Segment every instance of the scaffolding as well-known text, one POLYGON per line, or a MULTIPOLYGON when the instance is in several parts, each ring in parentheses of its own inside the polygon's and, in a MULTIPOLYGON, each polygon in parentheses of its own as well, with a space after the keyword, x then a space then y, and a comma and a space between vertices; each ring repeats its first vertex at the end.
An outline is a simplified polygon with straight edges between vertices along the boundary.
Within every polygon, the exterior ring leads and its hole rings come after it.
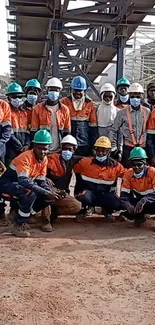
POLYGON ((131 37, 128 43, 133 45, 132 46, 132 51, 130 51, 126 52, 125 61, 125 74, 128 79, 132 82, 140 82, 146 90, 146 86, 151 80, 155 79, 155 25, 152 25, 147 27, 139 26, 131 37))

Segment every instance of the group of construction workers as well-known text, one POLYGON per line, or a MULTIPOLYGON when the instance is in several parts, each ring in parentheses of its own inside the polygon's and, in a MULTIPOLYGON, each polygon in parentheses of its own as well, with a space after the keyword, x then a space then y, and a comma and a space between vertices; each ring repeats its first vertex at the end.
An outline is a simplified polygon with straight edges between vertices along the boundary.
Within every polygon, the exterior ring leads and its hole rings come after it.
POLYGON ((145 98, 143 87, 138 83, 131 84, 127 78, 121 78, 117 83, 116 88, 110 83, 102 84, 100 90, 100 103, 94 103, 87 95, 87 84, 85 79, 79 75, 72 79, 70 95, 66 97, 61 97, 62 85, 61 80, 55 77, 48 80, 46 86, 46 98, 42 101, 41 94, 42 90, 39 81, 35 79, 28 80, 23 90, 19 83, 13 82, 8 86, 7 94, 7 101, 0 100, 0 174, 0 216, 2 224, 9 224, 5 217, 5 202, 9 199, 13 225, 11 231, 13 235, 20 237, 30 237, 29 227, 32 223, 36 224, 40 221, 42 231, 52 231, 53 224, 60 215, 74 215, 77 222, 82 222, 86 217, 94 212, 96 207, 100 207, 105 219, 109 221, 116 219, 114 212, 119 212, 119 218, 126 218, 134 221, 134 226, 139 226, 146 221, 147 214, 155 214, 155 85, 154 80, 147 86, 147 98, 145 98), (76 178, 74 192, 70 194, 70 183, 73 172, 76 178), (40 219, 37 216, 40 211, 40 219))

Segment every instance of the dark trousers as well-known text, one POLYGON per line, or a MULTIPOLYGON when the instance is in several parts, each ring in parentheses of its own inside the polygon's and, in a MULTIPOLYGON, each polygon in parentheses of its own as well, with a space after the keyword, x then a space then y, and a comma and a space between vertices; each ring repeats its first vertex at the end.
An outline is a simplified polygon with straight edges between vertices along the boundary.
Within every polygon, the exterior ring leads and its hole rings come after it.
POLYGON ((115 193, 105 193, 99 194, 101 193, 96 193, 96 194, 88 190, 86 190, 84 194, 80 194, 76 196, 76 199, 81 202, 83 207, 89 206, 93 207, 97 206, 100 207, 104 207, 105 209, 108 213, 112 213, 115 209, 117 211, 121 210, 121 203, 119 199, 113 194, 115 193))
MULTIPOLYGON (((145 221, 144 216, 144 214, 155 214, 155 202, 151 202, 153 203, 148 203, 144 205, 142 212, 138 214, 134 214, 132 215, 127 212, 126 214, 125 212, 125 216, 130 220, 135 220, 137 222, 141 223, 145 221)), ((129 199, 129 203, 135 207, 136 205, 140 200, 137 198, 132 197, 129 199)), ((125 210, 125 207, 123 203, 122 204, 122 210, 125 210)))
POLYGON ((53 202, 49 200, 46 200, 45 196, 41 195, 37 195, 37 194, 29 190, 27 190, 16 182, 12 182, 14 183, 4 184, 1 188, 1 193, 3 193, 8 194, 13 197, 14 195, 17 199, 18 205, 18 211, 16 215, 15 221, 17 224, 21 224, 27 222, 27 221, 31 214, 31 212, 32 208, 35 212, 38 212, 42 210, 48 206, 53 202))
POLYGON ((90 153, 89 146, 78 146, 78 147, 75 152, 76 155, 86 157, 90 155, 90 153))

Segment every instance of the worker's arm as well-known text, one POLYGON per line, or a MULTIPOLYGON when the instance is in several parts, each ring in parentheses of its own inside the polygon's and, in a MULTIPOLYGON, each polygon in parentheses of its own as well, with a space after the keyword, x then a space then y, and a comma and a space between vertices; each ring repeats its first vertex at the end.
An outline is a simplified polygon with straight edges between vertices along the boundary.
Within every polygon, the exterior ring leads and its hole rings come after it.
POLYGON ((90 148, 92 148, 97 138, 97 114, 95 105, 92 101, 89 105, 91 105, 91 110, 89 120, 89 144, 90 148))
POLYGON ((124 176, 123 183, 122 182, 121 192, 120 199, 124 206, 127 206, 129 202, 129 200, 131 193, 131 180, 130 182, 131 176, 131 172, 129 171, 128 170, 124 176))
POLYGON ((35 133, 39 130, 40 126, 40 124, 38 112, 38 108, 39 107, 35 106, 32 112, 31 127, 31 140, 33 140, 35 133))
POLYGON ((150 159, 153 160, 154 158, 154 164, 152 165, 155 165, 155 114, 153 110, 148 120, 147 125, 147 139, 146 143, 147 151, 148 154, 150 159))
POLYGON ((121 139, 121 127, 123 123, 122 116, 122 111, 120 110, 117 114, 116 119, 115 117, 114 123, 111 128, 110 132, 109 137, 112 143, 112 151, 114 151, 118 149, 118 135, 119 135, 121 139))
POLYGON ((23 147, 20 141, 18 140, 20 139, 17 139, 12 129, 11 134, 9 145, 15 150, 21 152, 23 148, 23 147))
POLYGON ((71 125, 70 112, 68 107, 66 105, 66 111, 64 125, 64 129, 62 131, 62 137, 63 137, 71 133, 71 125))
POLYGON ((0 144, 3 144, 8 142, 10 138, 11 134, 11 110, 9 104, 6 102, 0 102, 0 107, 1 105, 4 112, 3 122, 2 120, 1 124, 2 128, 1 130, 0 137, 0 144))

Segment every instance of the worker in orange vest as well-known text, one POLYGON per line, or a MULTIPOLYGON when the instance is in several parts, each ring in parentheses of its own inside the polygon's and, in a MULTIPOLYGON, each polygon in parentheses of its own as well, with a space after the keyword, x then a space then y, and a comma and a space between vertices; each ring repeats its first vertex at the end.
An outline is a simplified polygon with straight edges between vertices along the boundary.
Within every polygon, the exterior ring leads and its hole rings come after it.
POLYGON ((151 81, 147 86, 147 101, 150 106, 151 112, 155 107, 155 80, 153 81, 151 81))
POLYGON ((123 182, 121 190, 121 194, 120 199, 122 207, 122 210, 127 210, 127 213, 124 215, 129 219, 134 221, 134 225, 138 227, 146 221, 146 214, 154 214, 155 210, 155 168, 151 167, 146 164, 147 158, 146 151, 140 147, 136 147, 131 151, 129 159, 131 163, 132 168, 126 171, 123 182))
POLYGON ((7 95, 11 110, 11 128, 12 126, 11 136, 7 144, 6 157, 6 167, 10 164, 12 160, 22 152, 29 149, 30 145, 30 132, 28 128, 28 119, 27 114, 23 106, 25 99, 25 95, 23 91, 21 86, 17 83, 13 82, 8 86, 7 95))
POLYGON ((112 217, 111 215, 114 210, 119 211, 121 208, 119 199, 112 190, 116 185, 118 178, 122 178, 124 175, 124 169, 122 165, 110 157, 111 143, 108 137, 102 136, 96 140, 94 145, 95 153, 95 157, 86 157, 81 160, 74 167, 75 173, 79 175, 78 182, 78 192, 75 197, 82 203, 82 208, 77 215, 76 220, 81 222, 86 216, 90 214, 90 207, 94 207, 96 206, 104 208, 104 214, 108 219, 112 217))
POLYGON ((67 97, 62 98, 60 102, 68 107, 70 111, 71 121, 71 134, 77 139, 78 147, 76 151, 77 155, 85 156, 89 156, 91 152, 92 147, 96 139, 97 135, 97 121, 96 110, 94 102, 87 97, 86 94, 87 86, 86 81, 82 76, 77 76, 73 78, 71 85, 71 95, 67 97))
POLYGON ((136 146, 140 146, 144 148, 146 147, 146 136, 147 132, 146 130, 146 126, 150 113, 150 109, 142 105, 143 100, 144 96, 144 91, 142 86, 138 83, 133 83, 129 88, 129 93, 130 105, 127 106, 126 109, 123 109, 118 112, 115 120, 110 132, 110 138, 112 142, 112 149, 113 153, 117 153, 118 155, 118 134, 122 134, 121 138, 123 141, 122 145, 119 144, 119 148, 121 148, 120 156, 122 154, 122 163, 124 167, 129 168, 130 166, 130 161, 128 160, 131 150, 136 146))
POLYGON ((71 125, 69 108, 59 100, 60 96, 60 92, 62 89, 62 82, 58 78, 54 77, 47 81, 46 87, 47 89, 47 100, 43 102, 37 104, 34 108, 32 114, 31 128, 32 136, 33 137, 37 130, 41 129, 45 129, 49 131, 52 137, 52 143, 50 146, 50 152, 56 152, 60 151, 60 142, 63 137, 71 132, 71 125))

